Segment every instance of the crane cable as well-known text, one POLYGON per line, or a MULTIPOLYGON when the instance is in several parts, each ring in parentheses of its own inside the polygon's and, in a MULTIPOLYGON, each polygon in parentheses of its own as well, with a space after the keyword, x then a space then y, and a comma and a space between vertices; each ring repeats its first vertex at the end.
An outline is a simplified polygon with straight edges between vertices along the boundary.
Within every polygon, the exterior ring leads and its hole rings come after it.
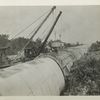
MULTIPOLYGON (((21 50, 16 56, 14 59, 15 61, 18 57, 22 56, 22 52, 24 49, 26 45, 25 45, 21 50)), ((47 30, 49 26, 50 28, 50 23, 46 28, 42 33, 45 33, 47 30)), ((29 35, 30 36, 33 32, 34 31, 35 31, 38 26, 36 27, 35 28, 29 35)), ((48 34, 44 35, 47 36, 47 35, 48 34)), ((44 37, 43 36, 43 38, 44 38, 44 37)), ((42 40, 43 42, 43 39, 42 40)))
POLYGON ((27 36, 27 38, 31 37, 31 34, 37 29, 39 25, 37 25, 34 29, 34 30, 30 32, 27 36))
MULTIPOLYGON (((22 52, 26 46, 26 44, 22 49, 20 53, 19 54, 18 56, 17 54, 14 60, 16 60, 19 55, 21 56, 22 54, 22 52)), ((38 26, 29 34, 30 36, 35 30, 38 26)), ((49 13, 49 9, 46 13, 41 16, 42 18, 48 11, 49 13)), ((46 30, 44 32, 48 29, 46 27, 46 30)), ((40 18, 40 17, 39 16, 39 18, 40 18)), ((48 26, 49 28, 49 25, 48 26)))
POLYGON ((22 30, 20 32, 16 33, 12 39, 14 39, 20 34, 26 30, 31 26, 34 24, 40 19, 48 12, 51 10, 49 10, 47 11, 43 14, 30 24, 22 30))
MULTIPOLYGON (((44 32, 45 33, 48 28, 50 25, 50 23, 42 33, 42 36, 44 32)), ((31 33, 27 36, 29 36, 36 30, 39 25, 36 27, 35 28, 32 32, 31 30, 31 33)), ((25 48, 27 44, 22 48, 21 52, 22 51, 25 49, 25 48)))
POLYGON ((46 34, 44 35, 44 34, 50 26, 51 23, 49 23, 49 24, 42 33, 44 36, 43 37, 41 40, 43 41, 43 39, 48 35, 46 34))
MULTIPOLYGON (((40 19, 44 16, 46 16, 44 15, 50 11, 51 10, 47 10, 46 12, 39 17, 29 25, 19 32, 14 35, 11 39, 12 41, 14 39, 20 34, 26 30, 31 26, 34 24, 40 19)), ((7 47, 10 47, 11 43, 12 42, 8 43, 7 47)), ((37 27, 30 33, 30 34, 35 31, 35 30, 37 27)))
MULTIPOLYGON (((55 16, 56 11, 55 13, 56 10, 52 13, 53 17, 52 16, 54 22, 55 16)), ((45 34, 45 35, 42 40, 48 35, 49 34, 45 34)), ((46 27, 49 28, 51 23, 48 23, 50 24, 46 27)), ((56 30, 54 28, 54 33, 56 33, 56 30)))
MULTIPOLYGON (((16 60, 19 55, 21 56, 22 55, 22 51, 25 49, 26 45, 22 48, 22 49, 20 53, 19 54, 18 56, 17 54, 14 60, 16 60)), ((42 15, 42 16, 37 19, 39 19, 44 16, 48 11, 49 13, 49 9, 47 12, 42 15)), ((29 29, 29 26, 30 26, 34 23, 30 24, 30 25, 23 30, 25 31, 28 27, 29 29)), ((29 34, 29 35, 34 32, 34 31, 37 27, 29 34)), ((46 28, 43 33, 48 29, 46 28)), ((35 23, 37 21, 36 19, 35 23)), ((49 24, 48 27, 50 26, 49 24)), ((21 32, 20 31, 20 33, 21 33, 21 32)), ((18 32, 18 34, 19 34, 19 33, 18 32)))
MULTIPOLYGON (((25 45, 16 56, 14 59, 15 60, 19 57, 22 56, 22 52, 24 49, 26 45, 25 45), (20 55, 21 56, 19 56, 19 55, 20 55)), ((34 31, 35 31, 38 26, 36 27, 35 28, 29 35, 30 36, 33 32, 34 31)))

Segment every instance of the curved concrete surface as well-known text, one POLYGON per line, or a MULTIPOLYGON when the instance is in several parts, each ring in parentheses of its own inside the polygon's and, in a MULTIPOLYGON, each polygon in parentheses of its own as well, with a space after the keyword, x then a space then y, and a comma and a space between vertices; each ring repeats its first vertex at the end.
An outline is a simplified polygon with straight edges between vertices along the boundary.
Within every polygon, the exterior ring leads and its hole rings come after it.
POLYGON ((37 96, 46 95, 60 95, 60 93, 64 87, 65 84, 64 77, 57 63, 53 60, 45 57, 46 58, 41 58, 31 61, 30 61, 26 63, 22 63, 5 69, 1 70, 0 71, 0 95, 7 96, 20 96, 25 95, 23 96, 30 95, 39 95, 37 96))
POLYGON ((70 69, 73 64, 73 62, 80 58, 85 53, 87 52, 87 46, 85 49, 85 46, 79 46, 77 47, 69 48, 69 49, 58 52, 55 57, 49 56, 51 55, 41 56, 39 57, 34 60, 24 63, 21 63, 10 67, 5 69, 0 69, 0 95, 6 96, 21 96, 34 95, 38 96, 51 95, 60 95, 60 93, 63 89, 65 85, 65 79, 64 81, 65 76, 67 76, 70 71, 70 69))

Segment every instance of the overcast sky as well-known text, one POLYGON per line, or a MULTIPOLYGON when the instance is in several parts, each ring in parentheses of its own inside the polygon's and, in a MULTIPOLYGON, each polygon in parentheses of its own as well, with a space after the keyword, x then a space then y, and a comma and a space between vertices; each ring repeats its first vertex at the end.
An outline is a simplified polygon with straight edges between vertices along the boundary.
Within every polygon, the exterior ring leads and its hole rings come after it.
MULTIPOLYGON (((62 40, 67 42, 71 42, 73 43, 78 41, 82 43, 89 43, 97 41, 95 40, 100 40, 100 6, 57 6, 57 11, 55 11, 56 15, 60 9, 63 13, 58 23, 57 24, 55 29, 54 32, 56 32, 56 33, 58 37, 61 32, 62 37, 61 38, 62 40)), ((3 7, 4 6, 0 7, 0 34, 10 34, 12 37, 12 34, 16 33, 20 31, 26 27, 26 26, 30 24, 40 16, 51 8, 51 6, 31 6, 13 7, 15 6, 3 7)), ((52 19, 53 21, 54 19, 52 16, 51 18, 44 27, 46 27, 43 30, 48 26, 52 19)), ((31 29, 26 31, 27 34, 28 32, 28 31, 32 32, 33 26, 31 29)), ((54 38, 54 33, 53 33, 51 37, 54 38)), ((25 32, 22 34, 25 35, 25 32)), ((42 34, 42 30, 40 33, 42 34)), ((56 16, 55 14, 54 16, 56 16)))

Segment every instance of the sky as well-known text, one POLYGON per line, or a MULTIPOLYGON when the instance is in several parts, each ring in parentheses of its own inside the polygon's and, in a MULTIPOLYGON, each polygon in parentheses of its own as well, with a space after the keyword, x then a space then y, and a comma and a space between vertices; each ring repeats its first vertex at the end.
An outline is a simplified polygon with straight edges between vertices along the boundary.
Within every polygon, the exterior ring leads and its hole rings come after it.
MULTIPOLYGON (((98 5, 99 6, 93 5, 95 6, 90 5, 92 6, 57 6, 57 7, 55 11, 46 22, 44 26, 37 35, 37 37, 41 37, 44 38, 49 30, 51 26, 54 21, 55 18, 59 12, 60 11, 62 11, 62 14, 52 34, 50 38, 53 39, 58 39, 60 34, 61 34, 61 40, 68 43, 74 43, 78 42, 83 43, 90 43, 94 42, 98 40, 100 40, 100 6, 98 5), (45 29, 49 29, 45 32, 45 34, 43 33, 45 29), (55 36, 56 33, 56 38, 55 36)), ((9 34, 12 38, 14 35, 22 30, 46 12, 47 12, 53 7, 49 6, 0 6, 0 34, 9 34)), ((28 37, 28 35, 43 19, 46 15, 46 13, 43 18, 36 23, 34 23, 36 24, 24 32, 19 35, 20 36, 24 36, 28 37)))

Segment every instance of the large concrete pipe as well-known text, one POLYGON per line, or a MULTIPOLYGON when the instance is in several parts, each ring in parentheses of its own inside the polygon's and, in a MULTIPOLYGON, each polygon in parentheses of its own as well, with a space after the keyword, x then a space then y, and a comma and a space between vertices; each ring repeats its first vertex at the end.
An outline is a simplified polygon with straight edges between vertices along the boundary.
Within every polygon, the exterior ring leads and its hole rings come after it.
POLYGON ((58 64, 53 60, 51 58, 45 57, 46 58, 41 58, 25 63, 18 64, 14 66, 1 70, 0 71, 0 95, 9 96, 13 95, 17 96, 28 95, 59 95, 63 88, 65 84, 64 77, 60 69, 58 64))
POLYGON ((37 58, 34 60, 24 63, 20 63, 15 65, 8 68, 2 69, 0 69, 0 95, 7 96, 20 96, 25 95, 23 96, 34 95, 38 96, 43 95, 41 96, 48 95, 60 95, 60 93, 63 89, 65 85, 65 81, 64 79, 66 75, 67 77, 69 70, 70 72, 70 68, 75 60, 79 59, 83 54, 82 52, 85 52, 80 49, 81 48, 73 49, 71 48, 63 51, 59 51, 55 56, 53 54, 53 57, 49 55, 41 56, 37 58))

